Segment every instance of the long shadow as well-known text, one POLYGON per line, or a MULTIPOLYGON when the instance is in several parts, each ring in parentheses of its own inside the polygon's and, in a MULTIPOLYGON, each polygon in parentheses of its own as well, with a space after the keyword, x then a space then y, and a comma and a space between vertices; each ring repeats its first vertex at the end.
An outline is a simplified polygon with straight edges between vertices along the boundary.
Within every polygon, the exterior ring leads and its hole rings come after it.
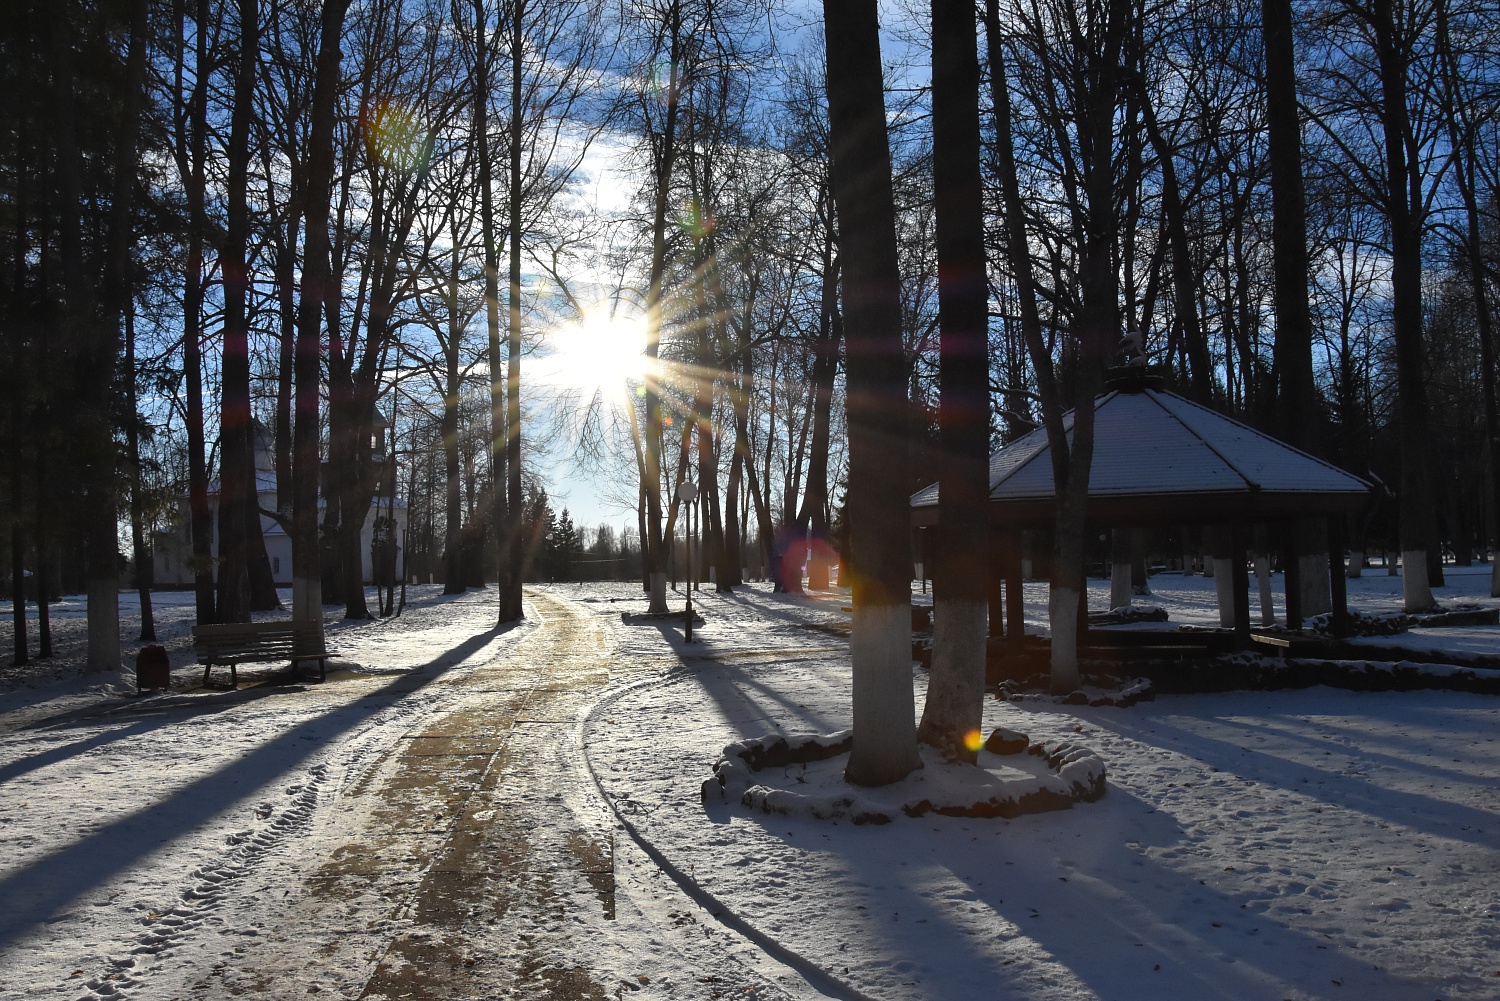
MULTIPOLYGON (((768 664, 740 665, 724 659, 738 652, 734 647, 719 648, 709 639, 695 639, 692 644, 687 643, 678 625, 674 627, 668 620, 655 620, 650 623, 656 627, 683 667, 690 668, 699 685, 720 707, 727 719, 735 719, 730 713, 736 706, 703 676, 705 669, 721 670, 733 675, 734 694, 740 702, 758 708, 746 689, 754 689, 789 713, 809 721, 809 728, 825 734, 833 727, 801 705, 779 694, 773 687, 754 680, 751 669, 765 670, 768 664)), ((760 716, 773 724, 777 716, 769 711, 761 711, 760 716)))
MULTIPOLYGON (((1285 926, 1263 911, 1264 894, 1223 891, 1118 842, 1095 841, 1096 854, 1065 864, 1052 853, 1068 850, 1066 834, 1076 825, 1119 823, 1144 826, 1139 841, 1146 844, 1176 843, 1181 833, 1164 842, 1159 810, 1114 787, 1104 801, 1072 811, 1016 821, 1013 833, 1031 855, 974 887, 976 895, 1039 944, 1102 997, 1239 1001, 1244 998, 1283 996, 1270 990, 1275 979, 1301 980, 1303 990, 1336 978, 1357 994, 1363 984, 1373 997, 1400 986, 1400 996, 1416 997, 1422 985, 1392 974, 1373 972, 1369 962, 1302 931, 1285 926)), ((956 874, 973 868, 973 858, 946 840, 940 844, 939 858, 956 874)))
POLYGON ((185 715, 202 716, 245 705, 251 702, 304 689, 275 688, 260 686, 208 696, 190 697, 169 697, 145 702, 111 703, 62 713, 26 724, 11 733, 44 732, 59 732, 87 726, 107 726, 113 721, 135 719, 130 725, 99 733, 91 737, 22 758, 0 767, 0 785, 17 777, 85 752, 131 737, 150 732, 178 721, 185 715))
MULTIPOLYGON (((1277 729, 1266 731, 1253 725, 1233 720, 1219 718, 1214 721, 1221 726, 1241 731, 1251 736, 1264 736, 1327 751, 1332 746, 1338 754, 1379 765, 1426 773, 1434 779, 1462 783, 1475 783, 1476 779, 1474 775, 1460 771, 1427 764, 1369 749, 1359 744, 1342 743, 1329 740, 1316 740, 1288 729, 1277 729)), ((1350 738, 1357 739, 1365 735, 1357 727, 1342 727, 1324 722, 1320 725, 1340 735, 1348 734, 1350 738)), ((1394 743, 1404 739, 1381 734, 1380 740, 1394 743)), ((1412 738, 1404 738, 1405 743, 1420 748, 1420 742, 1412 738)), ((1266 748, 1254 748, 1260 752, 1275 757, 1266 748)))
POLYGON ((0 914, 0 950, 10 946, 29 929, 64 916, 66 907, 80 896, 287 773, 386 706, 389 696, 418 690, 436 681, 451 667, 515 626, 509 623, 470 637, 419 667, 352 702, 295 725, 267 743, 176 792, 167 799, 110 824, 0 880, 0 900, 7 902, 0 914))
POLYGON ((1282 759, 1261 750, 1183 730, 1155 716, 1156 731, 1148 734, 1143 726, 1124 719, 1112 719, 1108 725, 1118 733, 1148 744, 1167 747, 1223 771, 1251 778, 1260 783, 1318 799, 1434 835, 1466 841, 1487 848, 1495 844, 1494 829, 1500 828, 1500 815, 1414 793, 1398 791, 1282 759))
POLYGON ((29 755, 0 767, 0 786, 25 774, 121 740, 157 729, 166 721, 159 720, 139 720, 125 727, 97 734, 89 738, 58 746, 42 753, 29 755))
MULTIPOLYGON (((20 712, 42 703, 50 701, 58 697, 60 693, 48 687, 23 692, 18 689, 13 691, 0 693, 0 713, 7 715, 20 712)), ((0 732, 10 731, 18 727, 0 727, 0 732)))
POLYGON ((202 695, 186 695, 170 694, 147 700, 130 699, 91 705, 35 720, 19 728, 15 732, 63 730, 72 727, 107 723, 111 720, 163 715, 182 709, 193 715, 205 715, 219 712, 265 698, 305 690, 305 686, 294 682, 290 675, 284 673, 275 677, 256 678, 254 685, 202 695), (276 684, 285 681, 292 684, 276 684))
POLYGON ((925 997, 1029 997, 1039 978, 1054 983, 1053 961, 1100 997, 1134 1001, 1228 1001, 1274 997, 1338 980, 1358 997, 1420 997, 1424 984, 1383 971, 1308 932, 1288 927, 1264 912, 1264 893, 1223 891, 1148 857, 1135 846, 1178 844, 1185 835, 1170 817, 1129 793, 1112 788, 1104 800, 1068 811, 1006 822, 929 818, 874 830, 752 815, 770 838, 838 860, 832 884, 848 886, 850 897, 828 899, 828 913, 842 916, 837 922, 807 930, 815 938, 787 944, 829 962, 830 936, 852 935, 863 941, 866 952, 891 958, 876 964, 927 984, 925 997), (957 907, 938 892, 945 874, 965 888, 957 907), (977 904, 1005 921, 1010 930, 981 915, 960 918, 977 904), (983 949, 974 946, 977 920, 993 944, 983 949))

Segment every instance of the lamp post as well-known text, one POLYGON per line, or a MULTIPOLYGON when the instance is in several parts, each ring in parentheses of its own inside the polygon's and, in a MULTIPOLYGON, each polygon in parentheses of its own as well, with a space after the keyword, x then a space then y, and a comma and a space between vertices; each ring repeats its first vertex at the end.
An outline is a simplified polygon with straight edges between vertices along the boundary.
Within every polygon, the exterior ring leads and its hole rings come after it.
POLYGON ((685 624, 685 642, 693 642, 693 614, 692 603, 693 581, 693 562, 692 558, 693 536, 691 518, 697 495, 697 485, 690 479, 684 479, 677 484, 676 495, 678 500, 684 507, 684 516, 687 523, 687 543, 685 583, 686 599, 685 624))

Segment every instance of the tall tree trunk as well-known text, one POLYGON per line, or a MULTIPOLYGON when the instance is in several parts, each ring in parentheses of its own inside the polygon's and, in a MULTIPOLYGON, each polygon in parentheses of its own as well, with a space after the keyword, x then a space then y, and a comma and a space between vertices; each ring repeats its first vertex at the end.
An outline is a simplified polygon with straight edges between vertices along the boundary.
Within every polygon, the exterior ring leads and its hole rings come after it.
POLYGON ((1373 0, 1369 14, 1375 34, 1382 95, 1381 114, 1387 171, 1385 195, 1391 242, 1391 280, 1398 391, 1397 411, 1401 459, 1399 532, 1402 552, 1404 605, 1407 613, 1435 608, 1427 570, 1430 550, 1437 540, 1435 511, 1426 453, 1431 446, 1422 342, 1421 185, 1415 165, 1408 165, 1406 143, 1409 132, 1405 49, 1392 8, 1392 0, 1373 0))
MULTIPOLYGON (((506 500, 508 494, 507 381, 500 368, 501 347, 498 290, 498 262, 489 123, 490 75, 490 48, 489 25, 483 0, 475 0, 474 133, 478 160, 477 173, 483 252, 486 340, 490 383, 491 423, 490 456, 494 490, 491 523, 497 558, 497 615, 500 622, 515 621, 522 613, 510 600, 511 590, 519 580, 515 572, 514 554, 523 548, 516 526, 508 516, 506 500)), ((448 505, 450 512, 457 509, 457 451, 455 442, 447 473, 456 481, 449 486, 448 505)), ((457 560, 447 561, 445 548, 445 589, 459 570, 457 560)))
POLYGON ((1314 450, 1315 389, 1311 345, 1313 334, 1307 283, 1309 273, 1299 111, 1295 75, 1291 0, 1261 0, 1265 55, 1268 157, 1273 211, 1272 225, 1274 292, 1276 330, 1273 348, 1280 425, 1277 432, 1285 441, 1305 450, 1314 450))
POLYGON ((146 47, 148 26, 148 0, 131 0, 129 7, 129 38, 126 62, 126 99, 115 168, 115 200, 112 209, 108 270, 110 316, 118 331, 122 321, 126 356, 128 443, 132 475, 131 512, 133 555, 141 621, 140 641, 156 640, 151 599, 152 564, 149 548, 145 543, 142 521, 140 462, 136 402, 136 373, 134 367, 134 296, 130 281, 134 194, 136 183, 139 121, 144 101, 146 47))
POLYGON ((318 532, 319 456, 320 426, 319 418, 322 336, 326 297, 338 294, 333 286, 328 227, 334 165, 333 147, 337 90, 340 82, 341 54, 339 45, 349 0, 325 0, 321 14, 318 55, 313 84, 306 160, 304 269, 295 354, 292 525, 293 565, 293 616, 296 620, 315 623, 318 643, 322 636, 321 551, 318 532))
MULTIPOLYGON (((28 630, 26 613, 27 587, 25 564, 25 551, 22 465, 23 458, 18 440, 9 448, 11 461, 10 482, 12 611, 13 627, 13 663, 18 666, 29 663, 28 630)), ((19 436, 23 421, 23 410, 20 393, 12 393, 13 432, 19 436)))
POLYGON ((190 131, 186 196, 189 226, 183 300, 184 358, 189 477, 189 515, 197 622, 204 624, 216 622, 212 534, 212 514, 209 500, 202 376, 204 269, 207 117, 209 0, 199 0, 196 9, 195 62, 196 76, 187 117, 190 131))
MULTIPOLYGON (((1480 352, 1481 386, 1485 434, 1489 523, 1487 527, 1491 538, 1500 541, 1500 418, 1497 413, 1493 310, 1491 304, 1476 184, 1477 128, 1472 120, 1470 104, 1460 92, 1462 84, 1448 31, 1446 0, 1437 3, 1439 41, 1450 104, 1447 116, 1450 144, 1458 158, 1454 171, 1465 210, 1466 223, 1462 242, 1474 303, 1480 352)), ((1490 595, 1500 598, 1500 557, 1491 561, 1490 595)))
MULTIPOLYGON (((1290 444, 1317 455, 1323 453, 1318 434, 1312 351, 1313 332, 1308 287, 1309 268, 1299 111, 1296 88, 1291 0, 1261 0, 1266 67, 1268 150, 1273 212, 1272 229, 1276 330, 1273 348, 1280 436, 1290 444)), ((1326 539, 1320 519, 1301 522, 1296 527, 1301 563, 1302 607, 1306 615, 1320 614, 1331 608, 1326 539)))
MULTIPOLYGON (((811 393, 813 398, 811 439, 809 450, 806 482, 796 520, 799 539, 810 531, 813 543, 808 566, 809 590, 824 591, 830 588, 831 543, 827 515, 829 504, 828 468, 832 403, 842 332, 837 300, 839 258, 835 255, 835 234, 830 226, 825 228, 822 252, 821 298, 818 333, 814 346, 811 393)), ((820 191, 820 201, 827 194, 820 191)))
POLYGON ((928 694, 917 737, 952 759, 977 760, 986 668, 988 556, 988 288, 984 239, 984 204, 980 169, 979 78, 975 14, 972 0, 932 0, 933 143, 934 189, 939 302, 940 410, 939 521, 934 585, 933 654, 928 694))
MULTIPOLYGON (((506 504, 496 512, 504 521, 506 537, 518 541, 521 533, 522 483, 521 473, 522 437, 520 401, 521 379, 520 367, 522 324, 521 282, 522 198, 522 161, 524 153, 523 86, 526 0, 512 0, 510 121, 508 139, 509 195, 507 228, 508 254, 508 292, 507 363, 505 387, 506 504)), ((513 541, 508 550, 510 558, 500 616, 501 621, 517 621, 523 617, 522 584, 524 566, 521 547, 513 541)))
POLYGON ((127 444, 131 475, 131 495, 130 514, 135 581, 140 609, 140 633, 138 638, 142 642, 156 642, 151 589, 154 568, 150 549, 146 544, 143 519, 141 460, 139 444, 139 420, 136 384, 134 310, 132 305, 126 308, 125 362, 127 394, 127 444))
POLYGON ((51 548, 51 520, 49 516, 50 484, 50 468, 46 449, 39 449, 35 456, 36 465, 35 474, 36 491, 35 516, 35 559, 36 567, 34 579, 38 629, 38 659, 48 659, 53 655, 49 603, 51 598, 52 578, 50 572, 51 548))
MULTIPOLYGON (((83 473, 85 486, 84 530, 87 588, 87 671, 92 672, 121 669, 118 603, 119 579, 115 481, 116 465, 111 408, 119 315, 107 299, 101 311, 92 300, 83 257, 81 213, 84 209, 81 154, 78 144, 70 12, 64 11, 49 18, 53 110, 52 133, 56 161, 55 174, 60 209, 58 238, 62 299, 59 315, 59 341, 70 354, 80 410, 74 457, 83 473)), ((126 198, 124 225, 128 225, 128 200, 134 184, 133 163, 127 180, 120 176, 117 158, 114 199, 126 198)), ((127 110, 118 141, 134 143, 135 118, 127 110)), ((120 241, 118 211, 111 220, 111 250, 128 247, 128 240, 120 241)), ((127 93, 127 104, 138 108, 137 99, 127 93)), ((107 279, 114 270, 107 265, 107 279)))
POLYGON ((646 494, 646 536, 641 540, 649 591, 648 614, 664 614, 668 611, 665 597, 666 543, 662 527, 661 478, 663 419, 658 367, 667 248, 666 239, 667 209, 676 154, 676 128, 678 119, 681 46, 681 19, 680 0, 673 0, 668 15, 669 62, 667 86, 663 95, 667 104, 664 124, 654 169, 654 197, 651 265, 645 306, 647 330, 646 352, 651 369, 645 381, 646 428, 644 482, 646 494))
MULTIPOLYGON (((1035 372, 1038 397, 1053 463, 1054 484, 1060 503, 1066 498, 1065 486, 1069 481, 1069 449, 1059 388, 1049 348, 1044 337, 1037 302, 1037 287, 1025 225, 1025 218, 1015 161, 1012 116, 997 0, 986 0, 984 13, 996 133, 997 170, 1000 181, 1005 228, 1005 252, 1016 285, 1021 331, 1035 372)), ((1071 688, 1076 682, 1076 613, 1077 591, 1073 592, 1071 605, 1059 594, 1056 580, 1049 583, 1049 619, 1053 627, 1052 666, 1054 688, 1071 688)), ((1092 398, 1087 396, 1087 409, 1092 416, 1092 398)), ((1059 503, 1059 522, 1065 512, 1059 503)))
POLYGON ((239 26, 239 54, 235 76, 228 151, 226 236, 220 252, 224 298, 222 342, 219 539, 219 613, 223 622, 249 622, 251 609, 250 568, 250 524, 253 517, 258 529, 259 519, 253 471, 247 300, 249 292, 247 252, 249 222, 248 191, 249 136, 258 49, 257 0, 238 0, 239 26))
MULTIPOLYGON (((30 384, 32 375, 24 338, 17 325, 7 324, 6 334, 10 353, 12 382, 9 386, 11 430, 12 439, 6 451, 9 464, 9 487, 13 637, 13 663, 18 666, 30 663, 26 606, 27 601, 24 476, 22 471, 28 457, 23 442, 35 441, 24 387, 30 384)), ((28 195, 28 173, 23 164, 18 166, 15 183, 13 227, 12 294, 19 303, 26 279, 26 263, 29 253, 27 237, 29 212, 28 195)))
MULTIPOLYGON (((449 289, 449 332, 444 346, 445 390, 440 424, 445 474, 444 595, 465 592, 467 581, 463 566, 462 525, 462 505, 458 432, 461 377, 459 353, 462 321, 458 315, 457 261, 459 253, 455 247, 449 289)), ((503 580, 506 567, 504 561, 504 546, 502 542, 500 568, 503 580)), ((504 415, 494 412, 491 419, 502 420, 504 415)), ((493 314, 495 307, 487 302, 486 310, 493 314)), ((492 448, 492 461, 499 451, 492 448)))
POLYGON ((921 765, 916 746, 910 651, 910 580, 907 409, 900 323, 901 309, 891 165, 886 126, 876 0, 824 0, 831 169, 843 259, 845 316, 848 322, 847 365, 849 448, 849 510, 853 566, 853 744, 845 779, 859 785, 881 785, 899 780, 921 765))
POLYGON ((296 260, 295 249, 300 228, 300 208, 294 197, 284 231, 276 245, 274 267, 280 317, 279 351, 274 442, 274 468, 276 480, 276 509, 282 520, 283 530, 288 529, 292 501, 293 459, 293 397, 296 339, 296 260))

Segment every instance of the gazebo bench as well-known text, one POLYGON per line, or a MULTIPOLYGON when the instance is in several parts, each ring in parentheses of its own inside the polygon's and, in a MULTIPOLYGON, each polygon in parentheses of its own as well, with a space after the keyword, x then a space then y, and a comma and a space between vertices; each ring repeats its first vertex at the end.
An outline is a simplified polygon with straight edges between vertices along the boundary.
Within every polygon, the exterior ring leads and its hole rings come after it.
POLYGON ((1334 641, 1326 637, 1274 632, 1265 632, 1252 630, 1249 637, 1253 643, 1271 647, 1283 657, 1308 655, 1325 656, 1329 654, 1335 645, 1334 641))
POLYGON ((204 684, 208 686, 214 665, 227 666, 230 670, 230 688, 237 685, 237 664, 254 662, 289 661, 294 674, 301 662, 314 661, 318 663, 320 680, 326 680, 326 661, 330 655, 323 642, 316 622, 283 620, 266 622, 195 625, 193 631, 195 652, 199 662, 204 665, 204 684))

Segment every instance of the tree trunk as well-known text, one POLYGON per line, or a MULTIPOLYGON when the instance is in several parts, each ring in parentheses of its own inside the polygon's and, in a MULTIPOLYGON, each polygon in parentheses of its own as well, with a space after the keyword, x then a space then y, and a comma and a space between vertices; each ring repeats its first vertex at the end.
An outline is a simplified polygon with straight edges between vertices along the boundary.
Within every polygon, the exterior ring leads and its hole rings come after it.
POLYGON ((280 316, 280 326, 275 428, 274 433, 274 467, 277 487, 276 508, 284 529, 288 531, 293 489, 293 393, 296 341, 296 266, 295 250, 300 224, 300 206, 293 205, 289 210, 291 218, 287 221, 285 232, 275 249, 275 276, 280 316))
MULTIPOLYGON (((1438 49, 1443 56, 1443 66, 1452 105, 1447 115, 1450 144, 1458 158, 1454 171, 1465 210, 1466 223, 1462 242, 1473 296, 1480 353, 1481 386, 1486 448, 1485 447, 1490 537, 1500 543, 1500 419, 1497 415, 1496 364, 1494 348, 1494 319, 1490 301, 1476 181, 1477 135, 1469 102, 1459 94, 1460 81, 1447 28, 1447 3, 1439 1, 1437 8, 1440 37, 1438 49)), ((1491 561, 1490 596, 1500 598, 1500 557, 1491 561)))
MULTIPOLYGON (((7 324, 6 339, 11 356, 13 382, 9 385, 11 432, 12 437, 5 451, 9 462, 9 488, 13 637, 13 662, 17 667, 30 662, 26 606, 27 601, 24 476, 22 471, 28 457, 23 442, 35 440, 35 433, 31 427, 26 397, 21 389, 32 375, 24 342, 16 325, 7 324)), ((29 252, 25 234, 28 229, 27 171, 17 169, 14 215, 12 222, 14 229, 13 285, 12 294, 19 303, 25 282, 25 262, 29 252)))
MULTIPOLYGON (((440 422, 445 475, 444 589, 443 594, 458 594, 466 591, 466 577, 462 563, 462 505, 458 432, 459 417, 460 371, 459 345, 460 321, 457 316, 456 288, 450 288, 450 326, 445 348, 445 386, 442 417, 440 422)), ((486 310, 492 313, 496 308, 492 299, 487 297, 486 310)), ((503 459, 503 450, 492 450, 492 460, 497 455, 503 459)), ((492 414, 493 419, 503 419, 502 414, 492 414)), ((499 367, 492 362, 492 371, 499 367)), ((502 541, 501 552, 505 551, 502 541)))
POLYGON ((847 364, 849 447, 849 512, 854 566, 852 654, 854 739, 845 779, 857 785, 881 785, 900 780, 921 764, 916 747, 910 652, 910 567, 907 483, 908 450, 894 201, 884 102, 877 10, 875 0, 824 0, 831 167, 843 259, 845 312, 848 323, 847 364))
POLYGON ((223 622, 249 622, 251 609, 250 526, 253 518, 258 529, 258 517, 253 469, 247 301, 249 289, 247 250, 249 224, 248 191, 249 135, 258 48, 256 0, 238 0, 239 26, 239 55, 234 81, 228 154, 226 235, 220 253, 224 299, 222 341, 219 538, 219 612, 223 622))
MULTIPOLYGON (((111 408, 119 313, 109 308, 96 313, 90 280, 84 269, 81 214, 84 205, 73 71, 73 49, 69 11, 49 19, 48 39, 52 64, 52 139, 56 158, 55 175, 60 208, 58 234, 62 300, 58 312, 58 341, 71 356, 75 390, 80 407, 79 428, 72 455, 84 476, 84 539, 86 556, 87 622, 87 672, 120 670, 121 663, 118 604, 119 576, 116 530, 115 454, 111 408)), ((120 177, 117 160, 114 199, 126 199, 124 225, 128 225, 128 199, 134 185, 133 163, 128 179, 120 177)), ((136 119, 127 111, 119 141, 133 143, 136 119)), ((120 240, 118 210, 111 226, 113 242, 120 240)), ((112 249, 128 252, 128 238, 112 249)), ((128 94, 127 103, 137 107, 138 96, 128 94)))
MULTIPOLYGON (((13 638, 13 663, 18 666, 29 663, 28 630, 26 613, 27 587, 25 564, 25 545, 23 523, 22 477, 21 472, 22 455, 17 441, 10 448, 11 469, 10 474, 11 558, 13 638)), ((12 395, 13 428, 19 433, 22 423, 22 408, 20 402, 20 393, 12 395)))
MULTIPOLYGON (((521 305, 521 241, 523 236, 521 176, 523 154, 523 65, 525 0, 513 0, 511 14, 511 114, 508 149, 509 161, 507 374, 505 384, 506 504, 497 508, 496 515, 504 519, 506 537, 516 541, 520 535, 522 499, 522 434, 520 401, 522 312, 521 305)), ((520 547, 513 541, 509 547, 510 560, 505 581, 507 591, 501 598, 500 621, 519 621, 524 615, 522 589, 523 564, 520 547)))
POLYGON ((130 514, 135 581, 140 609, 140 631, 138 639, 142 642, 156 642, 151 589, 154 568, 150 549, 146 543, 143 518, 141 463, 139 443, 139 418, 136 386, 134 312, 133 305, 127 306, 125 348, 125 362, 127 395, 127 444, 131 475, 131 495, 130 514))
POLYGON ((321 549, 318 531, 317 504, 319 489, 319 390, 325 297, 334 295, 328 229, 334 161, 333 152, 336 100, 341 72, 339 43, 349 0, 325 0, 321 14, 319 46, 312 94, 307 153, 304 269, 295 358, 292 524, 293 566, 293 619, 317 624, 317 643, 322 643, 321 549))
POLYGON ((829 589, 831 543, 827 513, 829 504, 828 469, 832 401, 843 327, 837 310, 838 260, 834 252, 834 234, 830 226, 825 230, 822 257, 821 301, 818 333, 814 348, 811 391, 813 399, 812 425, 806 483, 796 521, 799 537, 811 532, 812 544, 808 570, 808 586, 810 590, 825 591, 829 589))
POLYGON ((1407 164, 1406 142, 1410 129, 1406 100, 1406 62, 1390 0, 1374 0, 1369 12, 1376 39, 1382 94, 1382 117, 1387 171, 1385 195, 1391 240, 1391 280, 1398 391, 1397 411, 1401 459, 1399 531, 1402 551, 1404 607, 1408 613, 1435 608, 1427 568, 1429 552, 1436 543, 1436 520, 1426 453, 1431 446, 1422 343, 1421 191, 1416 165, 1407 164))
MULTIPOLYGON (((506 431, 507 405, 506 384, 500 369, 500 332, 498 292, 498 268, 488 107, 490 95, 489 23, 482 0, 475 0, 474 130, 478 163, 477 177, 484 262, 485 315, 490 383, 491 425, 490 456, 494 494, 491 520, 497 555, 497 616, 500 623, 520 618, 520 609, 509 605, 513 567, 512 552, 521 550, 519 535, 507 516, 505 501, 509 481, 504 474, 508 453, 506 431)), ((448 463, 449 486, 447 495, 449 518, 455 518, 458 506, 457 479, 457 451, 456 439, 448 463)), ((457 535, 450 524, 445 545, 445 592, 449 594, 458 571, 457 559, 448 559, 446 546, 457 544, 457 535)), ((456 415, 455 409, 452 428, 456 437, 456 415)), ((450 384, 450 391, 456 394, 457 384, 450 384)), ((450 359, 450 372, 454 367, 456 357, 450 359)), ((445 406, 444 420, 449 417, 445 406)))
POLYGON ((1313 376, 1312 329, 1308 290, 1309 273, 1299 112, 1296 89, 1291 0, 1261 0, 1266 66, 1268 153, 1273 212, 1272 223, 1273 262, 1276 326, 1273 355, 1278 387, 1277 412, 1281 419, 1278 432, 1284 441, 1308 451, 1316 451, 1315 412, 1316 389, 1313 376))
MULTIPOLYGON (((1266 66, 1268 153, 1273 208, 1272 229, 1274 288, 1276 323, 1273 357, 1277 387, 1278 432, 1285 442, 1316 455, 1323 452, 1318 434, 1312 350, 1313 332, 1308 289, 1309 266, 1299 112, 1296 89, 1291 0, 1261 0, 1266 66)), ((1303 612, 1310 617, 1332 609, 1325 536, 1321 519, 1310 519, 1292 529, 1299 535, 1303 612)))
POLYGON ((679 77, 681 53, 681 13, 679 0, 674 0, 668 13, 669 23, 664 27, 670 44, 668 81, 664 94, 667 108, 654 174, 654 200, 651 267, 645 307, 647 329, 646 352, 652 369, 645 382, 646 429, 644 482, 647 503, 646 536, 642 540, 649 590, 648 614, 664 614, 668 611, 665 596, 665 571, 666 555, 661 518, 661 475, 663 418, 656 366, 659 353, 667 249, 666 240, 667 208, 676 149, 676 130, 679 102, 679 77))
POLYGON ((197 74, 187 115, 191 131, 188 156, 189 176, 185 179, 189 229, 183 300, 184 361, 189 477, 189 512, 197 622, 204 625, 217 621, 212 544, 212 514, 209 503, 202 376, 204 266, 207 117, 209 0, 198 0, 195 58, 197 74))
POLYGON ((42 448, 36 454, 35 544, 34 548, 36 567, 34 578, 35 598, 37 605, 38 640, 38 659, 49 659, 52 655, 52 644, 49 603, 51 596, 51 579, 49 563, 51 554, 49 504, 51 490, 49 482, 50 470, 46 450, 42 448))
POLYGON ((984 210, 980 168, 979 73, 974 7, 970 0, 932 0, 934 177, 940 332, 940 425, 939 520, 934 587, 933 654, 928 694, 917 737, 952 759, 977 761, 986 669, 988 536, 988 290, 983 222, 984 210))

